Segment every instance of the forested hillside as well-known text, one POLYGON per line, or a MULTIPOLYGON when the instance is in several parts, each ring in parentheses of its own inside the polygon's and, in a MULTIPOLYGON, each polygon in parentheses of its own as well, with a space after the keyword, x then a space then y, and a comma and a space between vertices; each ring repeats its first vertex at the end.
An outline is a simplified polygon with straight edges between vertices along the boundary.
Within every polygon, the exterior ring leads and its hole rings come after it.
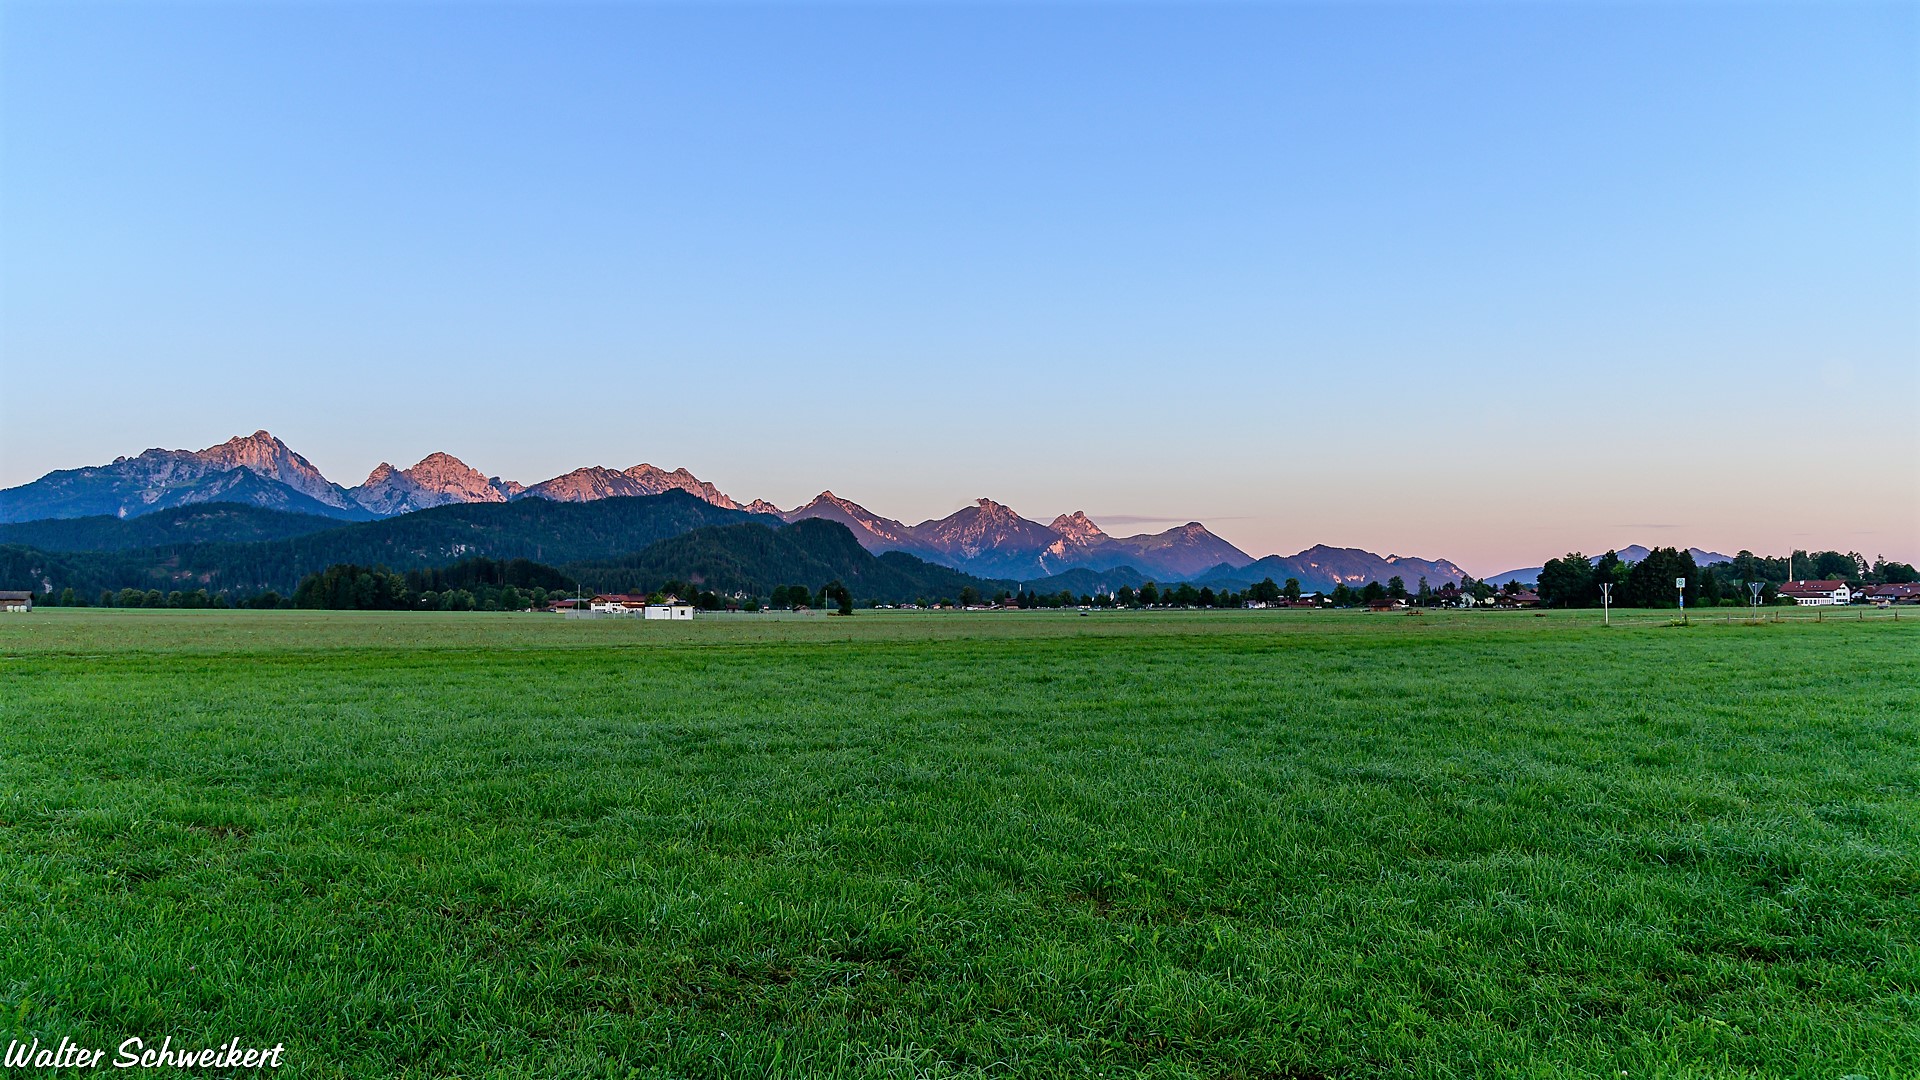
POLYGON ((107 515, 0 524, 0 544, 18 544, 50 552, 119 551, 190 543, 247 542, 289 538, 342 527, 340 519, 240 504, 216 502, 175 507, 128 519, 107 515))
POLYGON ((802 584, 815 588, 837 578, 861 601, 909 602, 922 598, 953 598, 969 587, 984 597, 1015 588, 1015 583, 979 578, 896 551, 876 556, 864 549, 846 525, 817 517, 776 529, 756 524, 738 524, 699 529, 657 543, 642 551, 621 558, 573 562, 565 567, 587 590, 626 591, 657 588, 669 581, 684 581, 721 594, 739 591, 767 597, 777 585, 802 584))
POLYGON ((778 525, 778 519, 717 507, 678 490, 659 495, 563 504, 535 498, 502 504, 455 504, 299 536, 252 542, 177 543, 122 551, 49 552, 25 545, 0 546, 0 587, 46 592, 72 588, 82 598, 125 588, 172 590, 201 588, 241 596, 269 590, 290 594, 304 576, 337 564, 383 566, 395 570, 447 566, 465 558, 528 559, 550 564, 608 558, 638 551, 662 539, 707 526, 758 521, 778 525))

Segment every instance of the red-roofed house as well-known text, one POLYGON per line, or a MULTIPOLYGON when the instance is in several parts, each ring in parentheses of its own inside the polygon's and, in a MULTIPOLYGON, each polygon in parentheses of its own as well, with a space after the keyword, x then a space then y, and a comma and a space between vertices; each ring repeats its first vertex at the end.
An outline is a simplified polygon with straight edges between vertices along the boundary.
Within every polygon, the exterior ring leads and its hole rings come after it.
POLYGON ((1863 598, 1869 602, 1879 604, 1893 603, 1898 604, 1913 604, 1920 603, 1920 583, 1891 583, 1871 586, 1863 592, 1863 598))
POLYGON ((590 602, 590 610, 595 612, 616 613, 642 612, 648 604, 648 597, 644 595, 616 594, 602 594, 593 596, 590 602))
POLYGON ((1780 596, 1792 599, 1798 606, 1815 606, 1844 605, 1851 602, 1851 592, 1845 582, 1834 580, 1817 581, 1790 581, 1779 587, 1778 592, 1780 596))

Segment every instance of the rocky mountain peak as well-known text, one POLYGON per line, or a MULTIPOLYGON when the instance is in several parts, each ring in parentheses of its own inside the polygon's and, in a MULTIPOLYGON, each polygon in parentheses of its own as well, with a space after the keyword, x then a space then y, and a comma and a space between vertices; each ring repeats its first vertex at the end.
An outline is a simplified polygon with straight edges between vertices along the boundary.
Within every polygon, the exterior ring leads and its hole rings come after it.
MULTIPOLYGON (((478 494, 492 491, 488 478, 456 457, 442 452, 436 452, 424 458, 406 471, 415 483, 432 490, 478 494)), ((496 498, 490 499, 480 496, 483 501, 501 501, 496 498)))
POLYGON ((681 490, 713 505, 728 509, 741 509, 740 505, 711 484, 700 480, 684 468, 668 472, 646 462, 621 471, 616 471, 597 466, 583 468, 526 488, 524 493, 530 496, 573 502, 603 498, 659 495, 670 490, 681 490))
POLYGON ((1080 509, 1068 514, 1061 514, 1049 525, 1050 529, 1068 539, 1083 542, 1105 537, 1107 534, 1080 509))
POLYGON ((976 500, 976 507, 981 518, 987 521, 1009 523, 1024 520, 1012 508, 985 497, 976 500))
POLYGON ((242 465, 252 461, 265 461, 285 456, 295 456, 282 442, 262 428, 249 436, 235 436, 216 447, 209 448, 201 452, 202 456, 216 456, 242 465))
POLYGON ((864 516, 867 512, 856 504, 837 496, 830 490, 823 490, 820 494, 795 509, 792 514, 796 516, 806 515, 810 512, 830 508, 858 516, 864 516))
POLYGON ((364 483, 349 493, 360 506, 379 514, 397 514, 451 503, 504 502, 519 492, 520 485, 488 478, 449 453, 434 452, 406 470, 399 470, 384 461, 374 468, 364 483))
POLYGON ((221 444, 187 455, 205 472, 220 472, 239 467, 286 485, 303 494, 331 506, 347 508, 351 501, 307 460, 263 428, 249 436, 232 438, 221 444))
POLYGON ((830 490, 823 490, 818 496, 792 511, 779 514, 785 520, 791 522, 814 518, 822 518, 838 522, 848 527, 862 546, 876 553, 891 550, 919 550, 914 529, 898 521, 882 517, 851 501, 838 496, 830 490))

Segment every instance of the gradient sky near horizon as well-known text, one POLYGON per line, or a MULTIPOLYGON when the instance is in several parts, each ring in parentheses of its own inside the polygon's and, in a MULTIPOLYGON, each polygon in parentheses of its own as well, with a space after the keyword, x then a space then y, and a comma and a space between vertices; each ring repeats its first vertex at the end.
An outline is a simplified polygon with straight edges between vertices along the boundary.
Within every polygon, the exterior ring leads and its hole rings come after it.
POLYGON ((0 486, 154 447, 199 448, 264 426, 349 487, 383 459, 404 466, 437 449, 528 483, 586 464, 684 466, 733 495, 795 505, 825 488, 908 522, 944 515, 984 494, 1042 521, 1081 508, 1118 533, 1200 519, 1255 556, 1325 543, 1454 560, 1479 574, 1634 542, 1773 552, 1828 547, 1920 560, 1920 18, 1914 5, 1225 5, 49 4, 13 0, 0 20, 0 486))

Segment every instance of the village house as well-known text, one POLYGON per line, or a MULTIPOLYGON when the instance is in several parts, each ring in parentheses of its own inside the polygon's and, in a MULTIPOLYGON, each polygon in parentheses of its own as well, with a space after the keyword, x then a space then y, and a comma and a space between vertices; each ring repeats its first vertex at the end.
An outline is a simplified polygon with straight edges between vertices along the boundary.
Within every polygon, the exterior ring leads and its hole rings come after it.
POLYGON ((33 593, 29 591, 0 591, 0 609, 9 612, 30 612, 33 607, 33 593))
POLYGON ((592 597, 589 606, 590 611, 599 613, 618 614, 635 614, 643 612, 650 600, 646 595, 621 594, 599 594, 592 597))
POLYGON ((656 601, 643 594, 595 594, 588 603, 588 614, 634 616, 649 620, 692 620, 695 611, 692 605, 672 595, 665 596, 656 601))
POLYGON ((1920 604, 1920 583, 1893 583, 1875 585, 1868 588, 1861 594, 1861 598, 1870 603, 1879 604, 1920 604))
POLYGON ((1851 602, 1851 593, 1845 582, 1834 580, 1814 581, 1789 581, 1778 588, 1778 596, 1792 599, 1798 606, 1816 606, 1845 605, 1851 602))

